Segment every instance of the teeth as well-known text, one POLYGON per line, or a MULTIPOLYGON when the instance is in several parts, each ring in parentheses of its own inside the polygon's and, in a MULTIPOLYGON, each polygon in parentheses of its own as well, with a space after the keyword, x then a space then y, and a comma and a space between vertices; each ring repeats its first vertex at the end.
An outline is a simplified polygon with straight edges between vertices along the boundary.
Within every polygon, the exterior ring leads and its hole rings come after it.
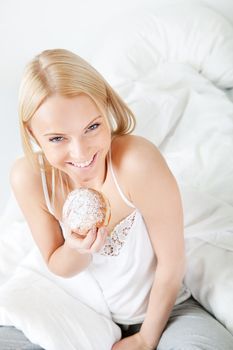
POLYGON ((86 167, 90 165, 93 159, 93 158, 92 156, 91 160, 81 163, 79 163, 71 162, 72 165, 76 167, 82 168, 86 167))

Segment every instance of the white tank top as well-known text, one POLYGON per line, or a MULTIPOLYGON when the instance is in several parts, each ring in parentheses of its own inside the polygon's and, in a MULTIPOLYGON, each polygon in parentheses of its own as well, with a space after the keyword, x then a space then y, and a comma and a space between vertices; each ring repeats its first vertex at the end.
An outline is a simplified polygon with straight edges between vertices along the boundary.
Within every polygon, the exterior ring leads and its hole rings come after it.
MULTIPOLYGON (((108 158, 108 169, 110 169, 115 184, 122 199, 126 204, 135 209, 132 213, 115 226, 100 252, 93 254, 92 261, 88 267, 89 271, 95 279, 102 291, 103 295, 111 313, 113 321, 122 324, 133 324, 142 323, 145 317, 151 288, 153 283, 156 267, 156 260, 155 255, 144 220, 140 212, 124 195, 118 183, 112 165, 111 154, 109 151, 108 158)), ((46 203, 52 214, 54 213, 48 194, 46 179, 43 169, 42 171, 42 181, 46 203)), ((175 304, 179 304, 190 297, 191 293, 183 284, 175 304)), ((93 292, 87 290, 87 294, 93 292)))

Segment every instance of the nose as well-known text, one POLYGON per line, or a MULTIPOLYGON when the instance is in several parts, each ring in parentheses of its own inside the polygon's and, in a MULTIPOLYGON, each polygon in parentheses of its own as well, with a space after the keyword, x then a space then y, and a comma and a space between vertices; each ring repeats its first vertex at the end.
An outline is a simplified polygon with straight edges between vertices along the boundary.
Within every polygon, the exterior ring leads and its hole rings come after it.
POLYGON ((84 140, 80 138, 73 138, 70 142, 69 152, 71 157, 73 158, 71 159, 78 162, 82 162, 86 161, 89 155, 88 154, 88 147, 86 144, 85 140, 84 140))

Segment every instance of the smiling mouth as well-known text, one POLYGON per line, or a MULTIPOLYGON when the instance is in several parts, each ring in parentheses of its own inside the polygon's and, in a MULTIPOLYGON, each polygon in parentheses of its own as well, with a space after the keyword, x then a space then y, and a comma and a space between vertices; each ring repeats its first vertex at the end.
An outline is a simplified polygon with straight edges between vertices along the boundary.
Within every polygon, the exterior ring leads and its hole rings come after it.
POLYGON ((90 166, 93 162, 96 157, 96 153, 91 159, 85 162, 80 163, 76 162, 69 162, 67 163, 75 167, 80 168, 86 168, 90 166))

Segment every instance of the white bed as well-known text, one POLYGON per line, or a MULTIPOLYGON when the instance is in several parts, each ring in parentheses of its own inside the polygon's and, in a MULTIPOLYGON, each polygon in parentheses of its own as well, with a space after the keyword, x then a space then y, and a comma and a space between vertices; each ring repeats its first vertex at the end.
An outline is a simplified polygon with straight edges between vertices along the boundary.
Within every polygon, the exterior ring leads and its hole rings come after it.
MULTIPOLYGON (((131 107, 137 116, 138 124, 135 133, 145 136, 157 145, 165 157, 179 184, 184 206, 185 234, 188 263, 185 282, 195 298, 233 333, 233 92, 233 27, 223 16, 203 5, 183 5, 160 6, 151 11, 125 13, 120 20, 120 29, 118 17, 98 51, 93 58, 92 63, 108 80, 131 107)), ((68 281, 57 278, 47 271, 33 243, 22 215, 12 196, 0 221, 0 324, 12 324, 23 331, 31 341, 39 344, 47 350, 95 349, 110 350, 111 345, 120 335, 119 330, 110 319, 110 314, 99 290, 89 275, 83 274, 68 281), (106 317, 104 319, 88 317, 88 325, 82 318, 90 312, 85 303, 106 317), (95 292, 96 299, 91 301, 86 299, 85 290, 82 289, 84 279, 95 292), (98 328, 89 334, 87 329, 97 324, 98 328), (99 332, 105 333, 104 341, 98 337, 99 332), (77 328, 79 321, 83 325, 83 330, 77 328), (90 336, 95 339, 92 346, 90 336)))

